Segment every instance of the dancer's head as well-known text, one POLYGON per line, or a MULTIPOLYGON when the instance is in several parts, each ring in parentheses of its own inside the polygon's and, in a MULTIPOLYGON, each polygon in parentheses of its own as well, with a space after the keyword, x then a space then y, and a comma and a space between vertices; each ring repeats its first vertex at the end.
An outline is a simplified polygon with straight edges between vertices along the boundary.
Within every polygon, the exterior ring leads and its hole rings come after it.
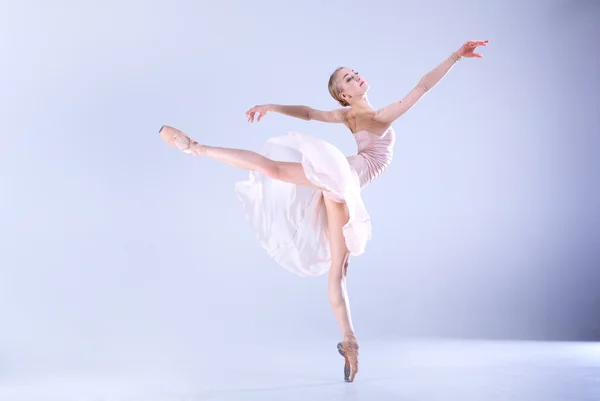
POLYGON ((331 96, 343 106, 348 106, 355 101, 363 98, 369 88, 368 83, 355 71, 346 67, 338 67, 330 77, 328 86, 331 96))

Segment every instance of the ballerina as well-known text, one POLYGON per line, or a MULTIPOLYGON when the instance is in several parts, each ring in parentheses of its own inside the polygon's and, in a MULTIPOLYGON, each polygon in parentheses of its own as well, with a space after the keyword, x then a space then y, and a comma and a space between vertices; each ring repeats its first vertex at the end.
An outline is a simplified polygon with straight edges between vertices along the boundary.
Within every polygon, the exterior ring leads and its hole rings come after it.
POLYGON ((392 160, 395 135, 392 124, 412 107, 432 88, 440 81, 461 58, 484 58, 474 50, 481 46, 487 46, 488 40, 476 40, 467 42, 435 68, 423 76, 416 86, 402 99, 377 110, 370 105, 367 95, 369 84, 358 72, 346 67, 340 67, 331 74, 328 86, 330 94, 343 107, 330 111, 317 110, 306 106, 281 105, 271 104, 255 106, 246 112, 248 122, 260 121, 268 112, 275 112, 300 119, 343 124, 350 130, 357 142, 358 153, 347 158, 333 145, 314 137, 296 133, 270 138, 258 153, 247 150, 209 146, 195 141, 178 129, 165 125, 159 131, 161 137, 169 144, 190 155, 208 157, 249 171, 249 179, 236 183, 235 192, 244 205, 246 218, 264 249, 279 265, 300 276, 318 276, 328 272, 328 298, 344 339, 337 344, 338 351, 344 358, 344 380, 352 383, 358 371, 359 344, 356 338, 351 316, 346 282, 349 256, 362 254, 371 235, 371 221, 361 197, 361 190, 388 168, 392 160))

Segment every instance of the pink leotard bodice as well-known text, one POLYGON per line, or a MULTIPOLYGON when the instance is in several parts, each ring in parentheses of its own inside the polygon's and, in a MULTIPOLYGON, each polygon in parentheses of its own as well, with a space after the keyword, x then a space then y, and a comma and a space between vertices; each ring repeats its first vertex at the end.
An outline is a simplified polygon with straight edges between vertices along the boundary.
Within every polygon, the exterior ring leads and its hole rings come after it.
POLYGON ((357 154, 347 158, 350 164, 357 173, 359 177, 361 187, 363 187, 377 177, 387 169, 391 163, 393 154, 393 148, 395 140, 395 131, 390 127, 381 135, 373 134, 365 130, 360 131, 354 134, 358 148, 357 154))

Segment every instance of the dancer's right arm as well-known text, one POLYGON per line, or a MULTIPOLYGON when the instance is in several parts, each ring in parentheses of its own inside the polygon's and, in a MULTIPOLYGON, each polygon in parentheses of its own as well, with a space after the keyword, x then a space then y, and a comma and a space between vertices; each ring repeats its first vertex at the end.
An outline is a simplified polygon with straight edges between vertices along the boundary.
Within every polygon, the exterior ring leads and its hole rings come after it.
POLYGON ((306 120, 312 120, 333 123, 344 123, 347 109, 338 109, 331 111, 316 110, 307 106, 299 105, 287 105, 269 104, 267 105, 256 106, 245 113, 249 122, 253 122, 255 114, 259 113, 257 120, 258 122, 269 111, 275 112, 289 116, 306 120))

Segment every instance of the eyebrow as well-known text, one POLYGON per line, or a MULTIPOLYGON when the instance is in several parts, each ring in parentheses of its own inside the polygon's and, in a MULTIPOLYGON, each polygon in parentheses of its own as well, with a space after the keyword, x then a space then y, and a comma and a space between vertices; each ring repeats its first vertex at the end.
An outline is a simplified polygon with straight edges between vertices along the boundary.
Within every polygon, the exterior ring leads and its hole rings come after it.
MULTIPOLYGON (((346 76, 350 74, 351 73, 348 73, 344 75, 343 79, 345 79, 346 76)), ((354 73, 354 69, 352 72, 354 73)))

